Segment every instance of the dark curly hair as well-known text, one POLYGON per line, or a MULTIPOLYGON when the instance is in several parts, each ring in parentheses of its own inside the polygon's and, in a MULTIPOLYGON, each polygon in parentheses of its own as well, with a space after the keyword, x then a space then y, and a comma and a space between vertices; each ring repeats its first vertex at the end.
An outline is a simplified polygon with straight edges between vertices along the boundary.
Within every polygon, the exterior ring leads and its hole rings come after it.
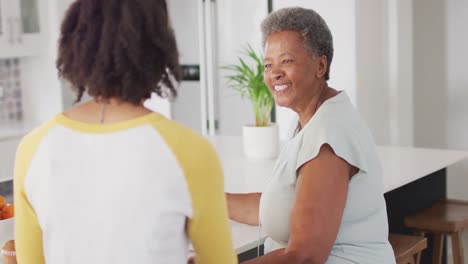
POLYGON ((57 65, 59 76, 69 81, 77 94, 76 102, 80 101, 84 92, 88 92, 90 96, 106 99, 117 97, 124 101, 137 104, 150 97, 153 91, 161 97, 177 96, 176 87, 181 78, 181 72, 179 64, 179 56, 175 38, 169 19, 167 5, 165 0, 77 0, 69 7, 61 27, 57 65))

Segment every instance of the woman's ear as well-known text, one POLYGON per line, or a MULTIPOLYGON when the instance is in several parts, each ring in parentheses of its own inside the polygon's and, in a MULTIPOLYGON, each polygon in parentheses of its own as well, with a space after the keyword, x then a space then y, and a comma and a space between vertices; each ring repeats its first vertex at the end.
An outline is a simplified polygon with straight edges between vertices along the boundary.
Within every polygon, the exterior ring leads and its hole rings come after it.
POLYGON ((322 78, 326 74, 328 67, 327 57, 324 55, 323 55, 318 58, 319 62, 319 67, 317 72, 317 76, 318 78, 322 78))

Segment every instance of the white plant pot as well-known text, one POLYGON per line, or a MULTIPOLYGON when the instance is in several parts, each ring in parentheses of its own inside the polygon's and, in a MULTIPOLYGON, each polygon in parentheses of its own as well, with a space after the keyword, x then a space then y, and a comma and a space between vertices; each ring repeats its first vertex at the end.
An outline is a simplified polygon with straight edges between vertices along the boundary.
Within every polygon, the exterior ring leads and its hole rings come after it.
POLYGON ((262 160, 273 159, 277 157, 278 153, 279 146, 278 128, 276 124, 271 125, 266 127, 258 127, 251 125, 247 125, 243 127, 243 143, 244 153, 249 159, 258 160, 262 160))

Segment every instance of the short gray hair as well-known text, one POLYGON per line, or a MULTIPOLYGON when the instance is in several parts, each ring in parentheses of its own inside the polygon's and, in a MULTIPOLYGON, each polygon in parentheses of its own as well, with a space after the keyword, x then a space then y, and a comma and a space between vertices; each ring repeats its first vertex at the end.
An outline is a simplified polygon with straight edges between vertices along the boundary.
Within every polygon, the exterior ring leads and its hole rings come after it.
POLYGON ((307 9, 299 7, 290 7, 286 8, 280 9, 268 15, 263 21, 261 25, 263 47, 265 47, 266 41, 271 34, 282 31, 295 31, 301 33, 304 41, 304 46, 313 57, 325 55, 327 59, 327 70, 324 78, 328 81, 329 77, 330 68, 333 56, 333 41, 331 33, 326 23, 318 13, 311 9, 307 9))

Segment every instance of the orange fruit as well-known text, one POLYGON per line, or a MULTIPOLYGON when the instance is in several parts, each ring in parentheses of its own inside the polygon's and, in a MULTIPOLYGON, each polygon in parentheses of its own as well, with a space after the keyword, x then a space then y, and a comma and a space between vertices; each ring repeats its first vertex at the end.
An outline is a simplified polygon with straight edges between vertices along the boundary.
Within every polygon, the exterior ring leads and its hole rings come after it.
POLYGON ((1 210, 7 205, 6 201, 4 197, 0 195, 0 210, 1 210))
POLYGON ((1 210, 0 219, 4 220, 10 218, 12 218, 14 215, 14 205, 12 204, 6 206, 1 210))

